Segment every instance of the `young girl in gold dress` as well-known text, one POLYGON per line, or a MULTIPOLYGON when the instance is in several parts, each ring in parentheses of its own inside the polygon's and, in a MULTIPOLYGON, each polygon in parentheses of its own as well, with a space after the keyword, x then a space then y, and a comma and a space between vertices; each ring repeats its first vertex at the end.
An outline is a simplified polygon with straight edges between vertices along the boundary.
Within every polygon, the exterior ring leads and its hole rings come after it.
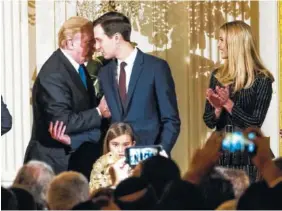
POLYGON ((132 129, 128 124, 124 123, 114 123, 108 130, 104 140, 103 151, 103 155, 93 164, 93 168, 91 173, 89 187, 90 185, 90 191, 94 191, 100 188, 104 187, 108 187, 115 186, 117 181, 115 182, 112 177, 110 173, 111 167, 117 164, 124 165, 125 155, 125 148, 135 145, 135 143, 132 129))

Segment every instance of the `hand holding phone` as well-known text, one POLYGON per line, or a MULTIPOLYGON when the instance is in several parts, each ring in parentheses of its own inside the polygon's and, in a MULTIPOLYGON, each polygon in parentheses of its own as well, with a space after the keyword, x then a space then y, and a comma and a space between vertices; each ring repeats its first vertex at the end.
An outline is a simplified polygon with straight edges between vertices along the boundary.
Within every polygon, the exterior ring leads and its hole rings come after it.
POLYGON ((242 151, 240 152, 246 151, 252 155, 255 155, 257 150, 257 148, 254 142, 253 141, 257 136, 258 135, 254 132, 250 132, 246 134, 246 136, 242 133, 244 132, 232 132, 230 133, 226 133, 226 134, 222 143, 222 150, 233 152, 242 151))

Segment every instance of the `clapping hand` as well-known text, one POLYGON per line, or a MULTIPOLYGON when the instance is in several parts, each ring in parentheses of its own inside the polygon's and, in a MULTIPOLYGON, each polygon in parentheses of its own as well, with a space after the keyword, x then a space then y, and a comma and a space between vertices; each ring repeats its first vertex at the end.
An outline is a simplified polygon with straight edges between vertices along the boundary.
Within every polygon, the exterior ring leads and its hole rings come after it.
POLYGON ((213 90, 209 88, 206 93, 206 98, 209 102, 215 109, 217 112, 215 113, 220 113, 222 109, 223 108, 224 108, 230 113, 231 113, 234 105, 233 101, 230 98, 229 86, 223 87, 216 86, 215 90, 213 90))
POLYGON ((216 89, 215 89, 218 96, 220 100, 220 103, 222 106, 225 105, 228 100, 229 100, 230 96, 229 90, 229 86, 223 87, 216 86, 216 89))
POLYGON ((209 89, 211 88, 207 89, 206 94, 206 98, 212 106, 216 109, 221 109, 222 105, 221 100, 218 94, 211 89, 209 89))

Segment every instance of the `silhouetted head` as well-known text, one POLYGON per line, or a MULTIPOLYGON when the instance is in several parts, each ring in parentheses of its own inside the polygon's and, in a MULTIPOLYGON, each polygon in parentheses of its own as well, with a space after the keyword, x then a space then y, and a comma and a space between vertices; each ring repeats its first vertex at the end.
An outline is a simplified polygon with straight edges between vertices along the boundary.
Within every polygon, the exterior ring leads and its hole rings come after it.
POLYGON ((170 181, 172 182, 168 183, 164 190, 164 192, 157 206, 157 209, 174 210, 181 210, 200 209, 204 209, 203 202, 203 198, 200 192, 196 186, 195 185, 185 181, 178 179, 179 180, 170 181))
POLYGON ((117 205, 123 210, 134 210, 139 209, 137 210, 146 209, 151 209, 155 206, 157 199, 156 195, 154 190, 150 185, 140 178, 136 177, 130 177, 121 182, 117 187, 114 192, 114 199, 117 205))
POLYGON ((148 183, 152 185, 156 192, 158 198, 160 197, 167 183, 173 180, 176 180, 181 178, 181 176, 179 168, 176 163, 172 160, 168 158, 158 155, 159 156, 154 156, 147 159, 143 161, 140 165, 140 177, 148 183))

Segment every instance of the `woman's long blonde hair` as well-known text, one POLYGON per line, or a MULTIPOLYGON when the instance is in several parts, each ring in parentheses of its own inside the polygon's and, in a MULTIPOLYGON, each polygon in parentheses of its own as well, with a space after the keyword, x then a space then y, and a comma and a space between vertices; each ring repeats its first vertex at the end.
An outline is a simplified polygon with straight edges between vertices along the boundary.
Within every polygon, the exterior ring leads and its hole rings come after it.
POLYGON ((110 150, 109 149, 109 142, 114 139, 122 135, 129 135, 132 141, 133 144, 134 140, 134 135, 132 130, 129 124, 123 123, 119 122, 121 123, 115 123, 111 125, 106 134, 104 139, 103 148, 103 154, 107 154, 110 150))
POLYGON ((255 74, 262 74, 274 81, 272 74, 267 70, 263 64, 259 55, 256 49, 250 26, 242 21, 231 21, 233 22, 228 22, 222 25, 220 28, 226 36, 226 43, 228 54, 228 58, 225 60, 224 65, 219 68, 215 75, 219 82, 224 85, 229 85, 234 83, 234 87, 233 92, 234 93, 242 89, 246 89, 251 87, 255 80, 255 74))

